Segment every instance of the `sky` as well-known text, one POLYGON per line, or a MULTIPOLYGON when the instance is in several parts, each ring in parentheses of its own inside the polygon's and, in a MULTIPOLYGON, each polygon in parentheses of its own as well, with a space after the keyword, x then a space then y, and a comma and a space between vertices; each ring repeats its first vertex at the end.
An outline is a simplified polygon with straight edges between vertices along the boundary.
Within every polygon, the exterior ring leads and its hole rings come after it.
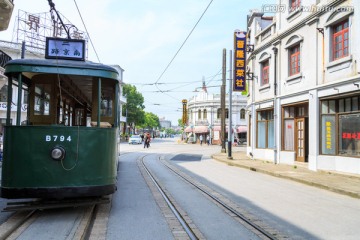
MULTIPOLYGON (((203 78, 207 86, 217 86, 208 88, 209 93, 220 93, 221 76, 223 48, 227 50, 227 69, 229 69, 229 53, 233 48, 233 33, 235 29, 246 30, 246 19, 251 9, 261 9, 263 4, 277 2, 273 0, 139 0, 103 0, 99 1, 83 0, 53 0, 56 9, 80 30, 87 30, 94 47, 89 43, 89 48, 88 60, 105 64, 113 64, 118 65, 125 70, 123 81, 128 84, 134 85, 144 98, 145 111, 154 113, 161 118, 172 121, 172 125, 178 125, 178 121, 182 116, 182 99, 188 99, 197 94, 194 90, 200 90, 203 78), (83 23, 76 6, 77 4, 85 25, 83 23)), ((0 40, 11 41, 14 29, 14 24, 19 9, 31 13, 49 12, 50 8, 47 0, 14 0, 14 9, 8 30, 0 32, 0 40)))

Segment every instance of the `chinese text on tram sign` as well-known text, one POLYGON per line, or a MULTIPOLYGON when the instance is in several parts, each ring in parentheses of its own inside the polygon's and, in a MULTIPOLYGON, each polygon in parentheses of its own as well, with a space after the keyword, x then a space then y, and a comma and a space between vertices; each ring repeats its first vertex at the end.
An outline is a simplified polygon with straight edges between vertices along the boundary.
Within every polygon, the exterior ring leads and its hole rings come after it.
POLYGON ((84 40, 72 39, 50 38, 46 38, 46 54, 45 58, 59 59, 78 60, 84 61, 85 59, 85 42, 84 40))

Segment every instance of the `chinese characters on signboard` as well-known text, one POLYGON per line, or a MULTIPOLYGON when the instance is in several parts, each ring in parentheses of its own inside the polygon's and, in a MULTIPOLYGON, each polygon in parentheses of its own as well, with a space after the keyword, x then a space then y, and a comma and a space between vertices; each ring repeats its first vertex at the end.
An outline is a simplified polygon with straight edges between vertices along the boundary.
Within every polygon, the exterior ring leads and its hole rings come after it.
POLYGON ((37 33, 40 26, 39 24, 40 22, 40 18, 36 16, 30 14, 29 16, 28 14, 28 20, 27 25, 29 26, 29 30, 33 30, 32 29, 36 31, 37 33))
POLYGON ((235 30, 234 35, 234 75, 233 90, 236 91, 246 91, 246 32, 238 31, 240 30, 235 30))
POLYGON ((61 38, 65 38, 78 39, 88 41, 88 37, 86 32, 82 31, 64 17, 62 24, 58 18, 52 18, 51 14, 50 12, 38 13, 34 14, 19 10, 18 15, 15 20, 17 22, 13 25, 17 26, 16 33, 17 42, 25 41, 27 46, 34 48, 30 50, 42 54, 45 48, 46 42, 46 37, 61 38))
POLYGON ((360 132, 354 132, 356 133, 352 132, 354 133, 348 132, 343 132, 342 135, 342 139, 349 139, 360 140, 360 132))
POLYGON ((333 115, 323 115, 322 118, 322 154, 326 154, 331 155, 335 154, 336 148, 336 123, 335 116, 333 115))
POLYGON ((187 100, 185 99, 182 100, 183 108, 182 122, 184 125, 187 124, 187 100))
POLYGON ((326 149, 327 149, 331 150, 333 146, 332 145, 332 123, 330 121, 326 121, 326 149))
POLYGON ((66 39, 52 38, 47 38, 46 41, 46 51, 45 58, 51 59, 60 59, 79 60, 84 61, 85 59, 85 41, 83 40, 66 39))

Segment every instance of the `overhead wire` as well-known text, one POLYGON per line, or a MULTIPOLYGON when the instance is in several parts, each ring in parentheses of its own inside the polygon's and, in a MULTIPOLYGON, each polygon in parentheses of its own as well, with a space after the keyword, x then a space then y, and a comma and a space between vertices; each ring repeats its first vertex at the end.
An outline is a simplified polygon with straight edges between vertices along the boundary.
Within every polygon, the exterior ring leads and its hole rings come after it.
POLYGON ((77 4, 76 0, 74 0, 74 2, 76 6, 78 12, 80 16, 81 20, 83 24, 88 37, 89 37, 90 42, 97 58, 97 59, 100 64, 100 60, 96 50, 93 43, 89 33, 86 26, 81 14, 81 13, 77 4))
POLYGON ((167 70, 170 66, 176 57, 191 35, 192 33, 195 29, 202 18, 210 6, 213 1, 214 0, 211 0, 209 4, 207 5, 206 9, 205 9, 200 17, 190 32, 182 44, 173 57, 164 70, 156 81, 155 84, 157 84, 167 70))
MULTIPOLYGON (((202 80, 196 80, 194 81, 187 81, 171 82, 167 82, 153 83, 143 83, 138 82, 130 83, 133 85, 152 86, 153 85, 169 85, 178 84, 197 83, 201 83, 204 81, 202 80)), ((222 75, 222 73, 220 73, 222 69, 220 69, 217 74, 207 77, 204 78, 206 79, 210 79, 207 84, 211 82, 212 81, 220 81, 223 79, 213 79, 217 76, 222 75)))

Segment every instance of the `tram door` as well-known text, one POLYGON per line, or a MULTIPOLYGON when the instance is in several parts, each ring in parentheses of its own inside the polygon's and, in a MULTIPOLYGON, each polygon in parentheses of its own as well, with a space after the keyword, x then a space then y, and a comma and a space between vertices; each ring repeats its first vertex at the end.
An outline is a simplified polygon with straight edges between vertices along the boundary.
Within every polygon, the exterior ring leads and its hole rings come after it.
POLYGON ((296 129, 295 135, 296 157, 296 161, 303 162, 304 162, 308 159, 306 159, 307 153, 307 130, 306 128, 307 124, 306 118, 296 118, 295 121, 295 131, 296 129))

